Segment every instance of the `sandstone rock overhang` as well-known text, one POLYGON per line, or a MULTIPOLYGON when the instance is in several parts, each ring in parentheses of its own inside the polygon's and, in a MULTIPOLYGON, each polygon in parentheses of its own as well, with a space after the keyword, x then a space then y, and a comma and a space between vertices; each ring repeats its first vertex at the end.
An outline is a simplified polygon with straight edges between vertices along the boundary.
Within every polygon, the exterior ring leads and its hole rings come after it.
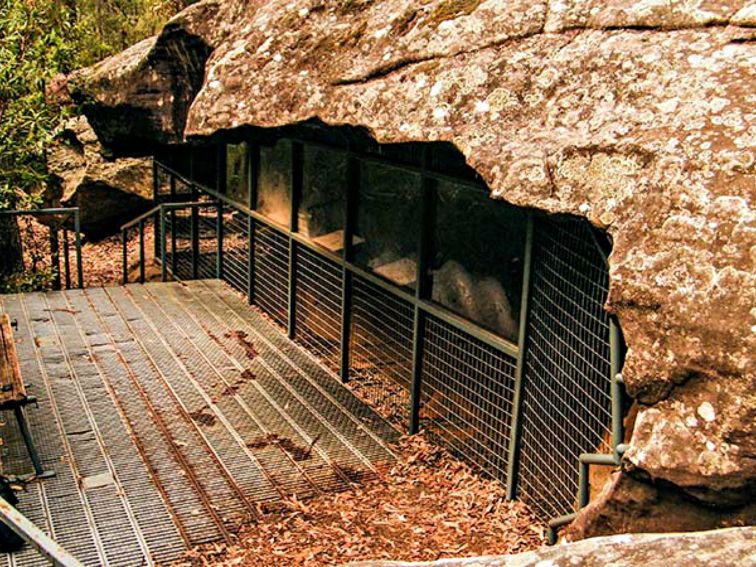
POLYGON ((624 373, 629 393, 644 404, 625 465, 636 478, 678 488, 697 503, 725 506, 741 505, 754 490, 754 349, 756 342, 755 212, 753 206, 756 143, 754 113, 756 10, 751 2, 545 1, 451 0, 313 0, 254 2, 201 1, 173 19, 161 35, 73 77, 68 85, 103 142, 117 152, 149 151, 154 145, 214 136, 246 126, 275 128, 317 119, 326 124, 362 126, 379 142, 442 141, 453 143, 489 185, 492 195, 518 205, 585 216, 612 236, 610 310, 619 316, 629 348, 624 373))

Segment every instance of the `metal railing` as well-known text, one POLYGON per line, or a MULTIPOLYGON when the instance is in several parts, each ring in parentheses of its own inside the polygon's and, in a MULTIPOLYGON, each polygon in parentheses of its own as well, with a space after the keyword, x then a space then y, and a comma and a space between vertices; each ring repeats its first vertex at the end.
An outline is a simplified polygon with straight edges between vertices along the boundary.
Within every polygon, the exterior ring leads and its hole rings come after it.
MULTIPOLYGON (((302 191, 302 142, 294 140, 292 150, 292 186, 289 224, 285 227, 255 210, 258 176, 248 175, 248 203, 239 203, 213 188, 195 182, 168 166, 155 162, 155 197, 160 199, 159 184, 171 188, 161 194, 164 200, 183 198, 182 202, 165 202, 150 212, 156 227, 155 249, 164 278, 190 279, 209 276, 224 280, 240 291, 293 339, 327 365, 344 382, 355 380, 366 398, 393 423, 412 434, 423 428, 447 447, 506 484, 509 498, 526 498, 545 520, 572 506, 572 497, 578 492, 578 509, 588 502, 588 464, 617 464, 622 453, 623 390, 618 376, 622 360, 622 338, 617 323, 603 311, 609 284, 606 257, 586 220, 561 221, 529 212, 524 249, 519 335, 515 344, 430 300, 429 275, 433 227, 429 221, 420 228, 415 292, 384 279, 354 262, 355 204, 361 186, 359 162, 386 160, 347 151, 347 191, 341 255, 321 247, 299 231, 297 210, 302 191), (169 182, 158 184, 158 175, 169 182), (610 443, 602 440, 611 431, 610 443), (608 448, 613 454, 596 453, 608 448)), ((430 218, 439 179, 449 179, 420 166, 423 218, 430 218)), ((564 514, 549 523, 552 535, 575 515, 564 514)), ((259 147, 249 146, 251 171, 260 163, 259 147)), ((463 184, 480 189, 479 183, 462 180, 463 184)))
POLYGON ((70 554, 59 544, 52 539, 44 532, 4 499, 0 496, 0 520, 34 548, 53 565, 60 567, 83 567, 83 564, 70 554))
MULTIPOLYGON (((42 258, 41 266, 52 269, 52 288, 58 290, 64 286, 68 289, 73 288, 72 277, 71 246, 73 248, 76 276, 76 287, 82 288, 84 284, 81 248, 80 227, 80 212, 78 207, 60 207, 58 208, 48 208, 15 210, 0 210, 0 216, 9 218, 16 221, 25 217, 43 217, 44 223, 47 227, 48 237, 43 246, 44 250, 35 252, 42 258), (72 219, 72 226, 69 224, 72 219)), ((40 245, 36 242, 32 242, 33 238, 25 238, 21 237, 22 247, 40 245)), ((33 272, 39 268, 32 260, 32 265, 23 267, 33 272)))

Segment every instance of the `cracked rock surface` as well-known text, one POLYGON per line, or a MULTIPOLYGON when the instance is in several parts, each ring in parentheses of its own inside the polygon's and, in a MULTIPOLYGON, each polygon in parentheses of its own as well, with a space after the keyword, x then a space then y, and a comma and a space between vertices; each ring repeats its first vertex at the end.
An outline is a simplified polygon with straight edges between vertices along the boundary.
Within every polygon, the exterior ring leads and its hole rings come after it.
POLYGON ((147 210, 152 204, 152 165, 150 159, 131 157, 112 158, 106 154, 95 133, 83 115, 69 120, 59 134, 48 155, 47 163, 51 178, 51 184, 44 197, 51 206, 78 206, 80 210, 82 231, 93 238, 111 234, 123 223, 147 210))
MULTIPOLYGON (((754 485, 754 352, 756 348, 756 214, 753 206, 756 166, 756 3, 749 1, 695 0, 287 0, 218 2, 205 0, 180 13, 159 36, 72 77, 66 87, 82 101, 96 131, 131 149, 142 139, 177 141, 245 126, 277 127, 311 120, 365 127, 378 142, 445 141, 453 143, 487 182, 493 197, 523 206, 584 216, 613 236, 608 309, 619 316, 629 349, 623 374, 629 393, 642 404, 623 474, 653 486, 680 492, 695 505, 727 515, 752 497, 754 485), (150 119, 113 132, 118 117, 135 109, 150 119)), ((600 532, 598 524, 585 527, 583 534, 600 532)), ((668 529, 675 529, 675 512, 670 510, 668 529)))

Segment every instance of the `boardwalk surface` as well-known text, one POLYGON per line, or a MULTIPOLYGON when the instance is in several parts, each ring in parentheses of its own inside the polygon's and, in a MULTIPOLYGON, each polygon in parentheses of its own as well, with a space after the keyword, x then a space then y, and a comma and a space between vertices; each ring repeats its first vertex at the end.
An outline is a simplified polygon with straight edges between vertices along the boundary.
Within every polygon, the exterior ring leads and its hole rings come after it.
MULTIPOLYGON (((87 565, 145 565, 177 559, 188 546, 231 538, 239 525, 294 494, 300 499, 323 492, 341 490, 374 473, 375 467, 393 459, 389 447, 398 434, 339 383, 335 377, 222 284, 213 280, 0 296, 0 310, 18 321, 17 342, 23 377, 40 404, 26 410, 45 467, 55 469, 56 477, 29 485, 20 496, 19 509, 87 565)), ((24 474, 32 470, 11 413, 0 421, 3 474, 24 474)), ((5 560, 10 565, 46 565, 34 551, 28 549, 5 560)))

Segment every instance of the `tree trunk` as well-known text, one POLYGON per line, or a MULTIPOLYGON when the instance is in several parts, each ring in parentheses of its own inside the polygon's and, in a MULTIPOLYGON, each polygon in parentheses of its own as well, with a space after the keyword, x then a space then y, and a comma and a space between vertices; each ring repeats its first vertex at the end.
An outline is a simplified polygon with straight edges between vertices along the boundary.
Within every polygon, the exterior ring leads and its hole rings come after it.
POLYGON ((19 229, 16 218, 4 215, 0 215, 0 279, 4 278, 23 269, 23 252, 19 229))

